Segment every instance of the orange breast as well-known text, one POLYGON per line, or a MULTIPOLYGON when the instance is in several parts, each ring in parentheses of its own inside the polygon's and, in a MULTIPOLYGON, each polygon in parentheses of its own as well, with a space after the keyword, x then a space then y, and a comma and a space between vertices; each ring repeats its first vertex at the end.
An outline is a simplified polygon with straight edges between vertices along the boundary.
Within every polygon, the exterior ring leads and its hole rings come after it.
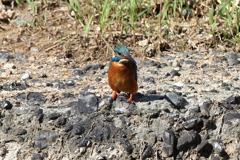
POLYGON ((132 63, 133 62, 129 61, 126 63, 121 63, 114 61, 113 60, 110 64, 110 66, 108 72, 108 82, 111 88, 116 91, 121 91, 129 93, 134 94, 137 92, 138 88, 137 82, 135 79, 135 73, 132 68, 132 63))

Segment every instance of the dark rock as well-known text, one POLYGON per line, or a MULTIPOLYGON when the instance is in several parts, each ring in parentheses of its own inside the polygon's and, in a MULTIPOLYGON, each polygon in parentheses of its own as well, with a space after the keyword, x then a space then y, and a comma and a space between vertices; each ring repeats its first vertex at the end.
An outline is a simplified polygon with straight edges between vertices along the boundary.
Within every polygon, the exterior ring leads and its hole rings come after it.
POLYGON ((51 143, 55 142, 58 136, 57 136, 55 132, 46 130, 41 130, 43 131, 39 131, 37 135, 36 135, 34 140, 35 140, 34 142, 35 146, 41 149, 44 149, 48 147, 49 143, 51 143))
POLYGON ((61 115, 62 114, 58 113, 54 112, 56 113, 52 113, 48 115, 48 117, 50 120, 54 120, 61 116, 61 115))
POLYGON ((99 63, 95 63, 93 64, 89 64, 85 66, 85 67, 81 70, 85 72, 89 70, 93 70, 102 69, 104 68, 104 65, 99 63))
POLYGON ((96 96, 94 95, 96 94, 90 94, 86 95, 82 97, 81 96, 78 100, 78 111, 81 113, 89 113, 96 112, 98 109, 98 100, 96 96))
POLYGON ((175 137, 173 132, 169 130, 166 130, 163 134, 163 143, 162 147, 163 155, 164 157, 168 157, 172 155, 173 155, 174 151, 175 141, 175 137))
POLYGON ((157 93, 156 90, 149 90, 145 93, 148 94, 156 94, 157 93))
POLYGON ((226 99, 226 103, 227 102, 230 104, 240 104, 240 96, 238 95, 232 95, 226 99))
POLYGON ((45 74, 38 74, 38 78, 46 78, 48 76, 45 74))
POLYGON ((153 148, 149 145, 148 145, 144 148, 141 158, 142 156, 142 160, 144 160, 148 158, 151 158, 153 156, 154 152, 153 148))
POLYGON ((124 149, 126 150, 128 154, 131 154, 133 151, 133 147, 129 141, 130 140, 125 139, 121 138, 123 139, 120 139, 120 142, 124 149))
POLYGON ((80 135, 84 133, 85 131, 85 129, 82 124, 75 124, 77 125, 73 126, 72 133, 76 135, 80 135))
POLYGON ((76 75, 83 75, 85 73, 81 70, 77 69, 78 70, 74 70, 73 73, 76 75))
POLYGON ((189 103, 185 100, 187 99, 185 99, 177 94, 178 93, 172 92, 168 92, 167 94, 166 92, 165 99, 169 100, 167 101, 170 102, 174 107, 179 108, 185 108, 185 106, 189 103))
POLYGON ((203 123, 202 119, 198 118, 195 118, 188 120, 182 123, 183 127, 187 129, 191 129, 197 127, 202 127, 203 125, 203 123))
POLYGON ((110 138, 111 130, 109 126, 105 126, 101 127, 97 127, 92 130, 89 135, 89 138, 93 139, 97 141, 104 141, 109 139, 110 138))
POLYGON ((224 122, 226 123, 233 120, 238 119, 240 119, 240 113, 228 113, 224 115, 224 122))
POLYGON ((73 125, 69 124, 67 124, 64 129, 65 132, 68 132, 72 130, 73 129, 73 125))
POLYGON ((194 130, 192 130, 188 131, 184 130, 179 138, 177 144, 177 149, 181 151, 187 149, 185 148, 189 148, 194 145, 197 145, 198 135, 196 131, 194 130))
POLYGON ((196 149, 198 153, 200 153, 201 156, 208 157, 210 156, 213 150, 213 146, 207 141, 209 140, 203 140, 197 147, 196 149))
POLYGON ((18 90, 25 90, 26 89, 26 85, 21 83, 11 82, 6 82, 8 83, 4 83, 3 86, 3 90, 9 91, 18 90))
POLYGON ((59 117, 55 122, 55 125, 58 127, 60 127, 66 124, 67 119, 63 117, 59 117))
POLYGON ((65 84, 67 85, 65 86, 74 86, 75 84, 76 83, 72 80, 68 80, 65 84))
POLYGON ((169 74, 172 76, 180 76, 181 74, 177 71, 176 70, 172 70, 169 74))
POLYGON ((223 107, 229 110, 233 110, 233 106, 232 108, 231 104, 227 103, 229 102, 223 101, 222 102, 218 102, 218 105, 223 107))
POLYGON ((0 108, 2 108, 8 110, 12 109, 12 104, 7 100, 3 100, 5 101, 0 101, 0 108))
POLYGON ((24 129, 21 128, 17 129, 13 131, 13 135, 22 135, 27 134, 27 131, 24 129))
POLYGON ((44 95, 40 93, 36 92, 29 92, 26 96, 26 93, 24 92, 22 93, 17 94, 17 99, 20 101, 26 101, 27 99, 28 104, 31 105, 40 105, 44 104, 46 100, 44 95))
POLYGON ((143 80, 145 82, 151 83, 155 83, 155 81, 153 77, 144 77, 143 80))
POLYGON ((7 59, 8 60, 13 58, 13 56, 12 55, 5 51, 0 51, 0 59, 7 59))
POLYGON ((31 160, 43 160, 43 158, 40 154, 36 153, 33 153, 31 157, 31 160))

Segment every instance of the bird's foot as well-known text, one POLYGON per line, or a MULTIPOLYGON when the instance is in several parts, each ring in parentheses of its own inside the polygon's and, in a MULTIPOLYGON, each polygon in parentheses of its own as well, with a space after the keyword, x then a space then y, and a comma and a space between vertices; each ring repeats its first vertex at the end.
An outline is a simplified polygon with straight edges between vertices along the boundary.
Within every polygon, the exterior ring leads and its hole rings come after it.
POLYGON ((130 94, 130 98, 126 101, 131 102, 132 100, 132 96, 134 95, 130 94))
POLYGON ((117 96, 117 91, 113 91, 112 96, 112 97, 114 100, 117 96))

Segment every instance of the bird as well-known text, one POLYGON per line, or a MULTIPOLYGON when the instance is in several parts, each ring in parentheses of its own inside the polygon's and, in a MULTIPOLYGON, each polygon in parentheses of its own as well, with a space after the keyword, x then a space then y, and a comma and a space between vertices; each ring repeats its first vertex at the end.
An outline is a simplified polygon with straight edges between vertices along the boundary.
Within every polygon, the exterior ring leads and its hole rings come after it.
POLYGON ((130 102, 132 101, 132 96, 136 93, 138 89, 137 78, 137 67, 136 62, 131 56, 129 50, 126 46, 120 45, 119 45, 114 48, 115 57, 111 58, 110 63, 110 65, 108 71, 108 83, 112 90, 113 90, 112 97, 114 100, 117 96, 117 92, 119 93, 120 91, 128 93, 130 93, 130 96, 127 101, 130 102))

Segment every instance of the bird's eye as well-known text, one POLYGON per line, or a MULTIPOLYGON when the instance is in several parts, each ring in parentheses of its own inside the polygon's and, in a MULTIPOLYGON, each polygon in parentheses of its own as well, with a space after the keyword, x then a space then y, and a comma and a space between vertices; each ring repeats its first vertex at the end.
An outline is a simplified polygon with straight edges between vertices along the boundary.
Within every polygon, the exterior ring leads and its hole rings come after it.
POLYGON ((118 55, 122 55, 122 53, 116 52, 118 55))

